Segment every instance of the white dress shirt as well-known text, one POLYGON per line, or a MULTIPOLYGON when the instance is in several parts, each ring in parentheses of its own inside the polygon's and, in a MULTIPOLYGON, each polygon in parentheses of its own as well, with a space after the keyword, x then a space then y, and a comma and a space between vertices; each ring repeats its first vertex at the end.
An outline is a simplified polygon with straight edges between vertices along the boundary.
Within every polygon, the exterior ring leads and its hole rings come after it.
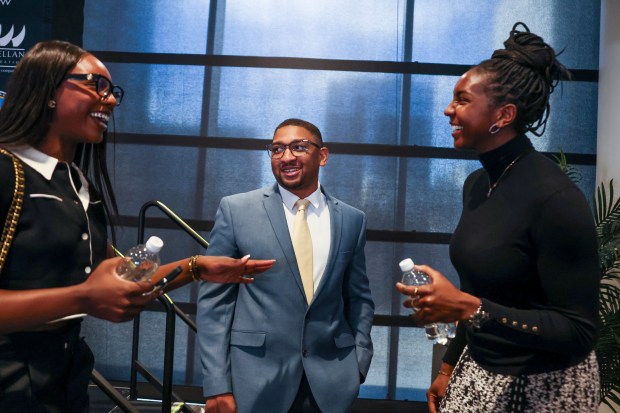
MULTIPOLYGON (((324 194, 320 190, 320 184, 316 191, 306 198, 310 203, 307 209, 307 221, 312 239, 313 249, 313 273, 314 291, 316 292, 325 271, 331 244, 330 215, 324 194)), ((295 203, 301 198, 279 185, 280 192, 283 202, 283 206, 288 226, 290 236, 292 237, 294 225, 294 221, 297 210, 295 203)))

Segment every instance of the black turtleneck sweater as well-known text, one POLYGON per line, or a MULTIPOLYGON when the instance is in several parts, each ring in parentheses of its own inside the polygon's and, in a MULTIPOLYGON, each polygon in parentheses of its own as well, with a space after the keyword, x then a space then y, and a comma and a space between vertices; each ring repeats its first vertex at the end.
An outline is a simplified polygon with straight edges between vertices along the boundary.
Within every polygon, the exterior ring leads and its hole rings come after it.
POLYGON ((522 134, 501 147, 479 156, 484 168, 472 173, 464 183, 462 216, 450 243, 450 256, 460 278, 462 290, 482 299, 483 308, 491 317, 476 331, 466 322, 459 323, 456 337, 450 345, 443 360, 454 366, 466 344, 475 362, 492 372, 513 375, 537 373, 560 369, 576 364, 585 358, 594 347, 598 331, 598 296, 600 275, 595 228, 591 212, 581 191, 554 162, 534 150, 528 138, 522 134))

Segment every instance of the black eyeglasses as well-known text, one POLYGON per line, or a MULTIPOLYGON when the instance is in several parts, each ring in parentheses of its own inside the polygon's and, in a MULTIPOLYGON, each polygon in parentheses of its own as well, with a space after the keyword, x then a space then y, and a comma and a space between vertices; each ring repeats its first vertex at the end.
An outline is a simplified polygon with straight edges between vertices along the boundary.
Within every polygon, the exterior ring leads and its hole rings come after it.
POLYGON ((89 73, 90 74, 68 74, 63 78, 66 79, 86 80, 94 84, 96 89, 95 89, 97 94, 104 99, 107 99, 111 94, 116 98, 116 105, 120 105, 124 95, 124 91, 120 86, 112 84, 112 82, 106 77, 102 75, 89 73))
POLYGON ((283 156, 288 148, 295 157, 303 156, 308 153, 310 149, 310 145, 312 145, 320 149, 321 149, 321 146, 317 144, 306 139, 301 140, 297 140, 293 141, 288 144, 282 144, 274 143, 267 145, 268 155, 273 159, 278 159, 283 156))

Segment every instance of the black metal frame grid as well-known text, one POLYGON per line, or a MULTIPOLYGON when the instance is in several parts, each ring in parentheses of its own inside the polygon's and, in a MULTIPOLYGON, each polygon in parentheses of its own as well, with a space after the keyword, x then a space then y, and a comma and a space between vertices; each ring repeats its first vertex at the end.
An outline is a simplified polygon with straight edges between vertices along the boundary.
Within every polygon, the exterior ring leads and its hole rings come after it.
MULTIPOLYGON (((208 136, 208 125, 213 67, 235 67, 277 69, 292 69, 322 71, 341 71, 403 74, 400 135, 401 145, 359 144, 352 145, 341 142, 330 142, 330 152, 357 155, 398 157, 399 166, 399 193, 406 193, 406 161, 413 158, 456 159, 477 159, 474 153, 447 148, 407 145, 406 139, 409 128, 409 111, 411 75, 426 75, 459 76, 472 66, 464 65, 412 62, 412 51, 414 0, 406 0, 403 62, 276 57, 220 55, 215 52, 217 40, 218 10, 219 1, 213 0, 210 4, 210 10, 205 55, 189 54, 141 53, 102 51, 91 51, 103 61, 124 64, 144 64, 201 66, 205 68, 203 107, 201 131, 201 136, 160 135, 123 133, 116 134, 116 144, 141 144, 146 142, 150 145, 159 146, 194 147, 198 149, 219 148, 238 150, 262 150, 268 140, 247 138, 208 136)), ((409 327, 408 317, 387 315, 377 315, 373 325, 391 327, 390 340, 388 374, 388 399, 394 399, 396 387, 396 376, 398 357, 399 327, 409 327)), ((451 233, 408 232, 374 229, 368 229, 367 236, 368 241, 383 241, 396 243, 448 244, 451 233)), ((568 153, 567 158, 570 164, 595 166, 597 155, 590 154, 568 153)), ((598 70, 571 69, 574 81, 598 82, 598 70)), ((213 226, 213 220, 186 220, 196 231, 210 231, 213 226)), ((146 225, 151 228, 172 229, 174 224, 162 218, 149 218, 146 225)), ((137 216, 122 216, 119 223, 123 226, 136 227, 140 224, 137 216)), ((402 198, 396 205, 396 218, 403 220, 406 213, 406 202, 402 198)), ((392 312, 398 315, 401 302, 395 294, 391 304, 392 312)), ((195 303, 177 303, 182 308, 186 308, 190 314, 195 314, 195 303)), ((205 151, 201 149, 198 170, 203 170, 206 162, 205 151)), ((199 191, 196 195, 196 200, 201 200, 203 194, 199 191)), ((193 348, 189 348, 188 355, 193 354, 193 348)), ((188 356, 188 365, 194 361, 188 356)), ((557 155, 547 152, 548 156, 557 155)))

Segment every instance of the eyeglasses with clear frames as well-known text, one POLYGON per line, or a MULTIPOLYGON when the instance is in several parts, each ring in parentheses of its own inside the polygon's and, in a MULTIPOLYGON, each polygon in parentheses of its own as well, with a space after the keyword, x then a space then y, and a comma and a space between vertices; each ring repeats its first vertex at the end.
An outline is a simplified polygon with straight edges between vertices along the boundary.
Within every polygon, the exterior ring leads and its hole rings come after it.
POLYGON ((111 95, 115 96, 117 106, 121 104, 124 94, 124 90, 120 86, 112 84, 112 82, 105 76, 98 74, 89 73, 87 74, 69 74, 64 77, 64 79, 68 79, 85 80, 94 84, 96 92, 102 99, 107 99, 111 95))
POLYGON ((284 144, 272 143, 267 145, 267 149, 269 157, 273 159, 278 159, 282 157, 288 148, 293 155, 297 157, 306 155, 310 150, 310 145, 314 146, 319 149, 323 148, 319 145, 306 139, 302 140, 297 140, 293 141, 288 144, 284 144))

